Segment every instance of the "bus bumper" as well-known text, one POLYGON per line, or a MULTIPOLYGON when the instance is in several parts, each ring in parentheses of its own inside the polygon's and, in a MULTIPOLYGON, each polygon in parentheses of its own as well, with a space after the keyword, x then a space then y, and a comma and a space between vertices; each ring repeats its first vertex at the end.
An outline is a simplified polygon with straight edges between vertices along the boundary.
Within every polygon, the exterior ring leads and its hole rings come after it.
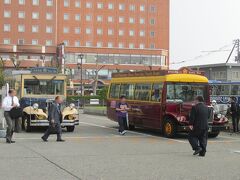
MULTIPOLYGON (((225 125, 227 124, 223 125, 209 125, 208 133, 209 131, 209 133, 214 132, 229 130, 229 125, 225 125)), ((189 132, 190 130, 189 126, 179 126, 178 128, 178 132, 189 132)))
MULTIPOLYGON (((49 121, 47 120, 31 120, 30 126, 35 127, 48 127, 49 125, 49 121)), ((61 124, 62 127, 72 126, 79 125, 79 120, 65 120, 65 118, 61 124)))

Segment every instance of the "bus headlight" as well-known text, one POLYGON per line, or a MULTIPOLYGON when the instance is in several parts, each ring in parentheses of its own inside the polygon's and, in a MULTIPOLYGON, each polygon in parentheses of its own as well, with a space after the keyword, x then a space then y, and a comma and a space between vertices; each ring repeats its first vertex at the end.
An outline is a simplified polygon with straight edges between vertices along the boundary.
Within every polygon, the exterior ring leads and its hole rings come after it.
POLYGON ((33 109, 36 110, 39 108, 39 105, 36 103, 33 104, 33 109))
POLYGON ((68 106, 72 109, 76 106, 74 105, 76 104, 72 103, 68 106))
POLYGON ((217 114, 217 118, 219 119, 223 117, 222 116, 221 114, 217 114))

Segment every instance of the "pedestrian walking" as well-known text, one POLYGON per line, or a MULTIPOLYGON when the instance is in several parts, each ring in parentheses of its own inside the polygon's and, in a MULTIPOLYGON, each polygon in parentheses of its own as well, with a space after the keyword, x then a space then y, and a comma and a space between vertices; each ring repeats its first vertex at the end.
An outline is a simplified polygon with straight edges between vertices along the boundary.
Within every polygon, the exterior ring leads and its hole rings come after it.
POLYGON ((119 131, 120 135, 124 135, 126 132, 126 130, 125 130, 127 127, 126 128, 127 124, 127 112, 129 109, 129 107, 127 103, 126 102, 126 98, 125 96, 121 96, 120 98, 120 102, 117 104, 116 109, 118 119, 119 127, 119 131))
POLYGON ((204 103, 204 98, 201 96, 197 96, 196 99, 196 105, 192 107, 191 114, 190 112, 190 117, 189 126, 190 130, 188 139, 194 151, 193 155, 205 156, 206 152, 207 143, 208 133, 208 120, 210 116, 210 110, 204 103))
POLYGON ((20 117, 17 117, 17 115, 14 119, 11 115, 10 111, 14 109, 12 108, 20 107, 19 100, 17 96, 16 98, 16 91, 14 89, 10 89, 7 96, 3 99, 3 103, 2 105, 4 112, 4 116, 7 124, 6 139, 6 143, 12 144, 10 143, 16 143, 12 139, 15 127, 15 123, 18 121, 20 121, 20 117))
POLYGON ((238 112, 239 110, 238 105, 236 101, 236 98, 234 97, 230 97, 230 104, 231 102, 230 112, 232 120, 233 132, 238 132, 239 130, 238 126, 239 122, 239 112, 238 112))
POLYGON ((63 140, 61 136, 62 136, 62 131, 61 127, 62 119, 61 105, 63 101, 61 97, 59 96, 58 95, 55 99, 55 101, 51 106, 49 110, 48 117, 49 122, 49 126, 48 128, 42 137, 42 140, 46 142, 50 134, 56 132, 57 136, 57 141, 62 142, 66 140, 63 140))

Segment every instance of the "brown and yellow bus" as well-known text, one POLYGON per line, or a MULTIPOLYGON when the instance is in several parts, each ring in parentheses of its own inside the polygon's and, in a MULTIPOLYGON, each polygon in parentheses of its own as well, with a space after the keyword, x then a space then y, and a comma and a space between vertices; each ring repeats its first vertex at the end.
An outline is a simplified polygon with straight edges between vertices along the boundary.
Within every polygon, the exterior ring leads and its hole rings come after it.
MULTIPOLYGON (((127 99, 128 103, 131 107, 131 109, 128 114, 129 125, 129 129, 133 129, 135 126, 156 129, 158 129, 162 131, 165 137, 174 137, 179 132, 188 132, 189 114, 194 102, 195 97, 200 95, 204 97, 206 103, 210 108, 210 99, 208 79, 198 72, 194 72, 186 68, 183 68, 178 71, 150 71, 140 72, 118 73, 114 74, 109 87, 107 106, 107 116, 112 120, 117 121, 115 107, 121 95, 125 95, 127 99)), ((213 115, 209 120, 209 133, 214 137, 218 136, 220 130, 228 128, 227 124, 229 120, 225 117, 220 117, 215 120, 213 115)))

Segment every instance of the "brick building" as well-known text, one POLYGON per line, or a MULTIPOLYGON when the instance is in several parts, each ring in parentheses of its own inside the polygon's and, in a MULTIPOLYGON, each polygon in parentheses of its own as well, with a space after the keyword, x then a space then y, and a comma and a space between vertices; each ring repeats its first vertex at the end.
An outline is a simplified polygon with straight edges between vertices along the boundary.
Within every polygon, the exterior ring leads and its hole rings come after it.
POLYGON ((100 74, 102 79, 108 79, 113 71, 130 70, 148 70, 153 69, 168 68, 169 64, 169 0, 83 0, 2 0, 0 3, 0 28, 0 55, 5 61, 14 58, 18 61, 32 61, 28 64, 45 65, 41 61, 47 62, 49 66, 54 61, 59 63, 64 62, 65 67, 71 69, 70 73, 73 78, 78 78, 79 73, 78 66, 78 55, 83 53, 83 70, 84 78, 91 78, 97 68, 101 68, 100 74), (60 58, 57 58, 57 45, 64 43, 64 61, 60 58))

